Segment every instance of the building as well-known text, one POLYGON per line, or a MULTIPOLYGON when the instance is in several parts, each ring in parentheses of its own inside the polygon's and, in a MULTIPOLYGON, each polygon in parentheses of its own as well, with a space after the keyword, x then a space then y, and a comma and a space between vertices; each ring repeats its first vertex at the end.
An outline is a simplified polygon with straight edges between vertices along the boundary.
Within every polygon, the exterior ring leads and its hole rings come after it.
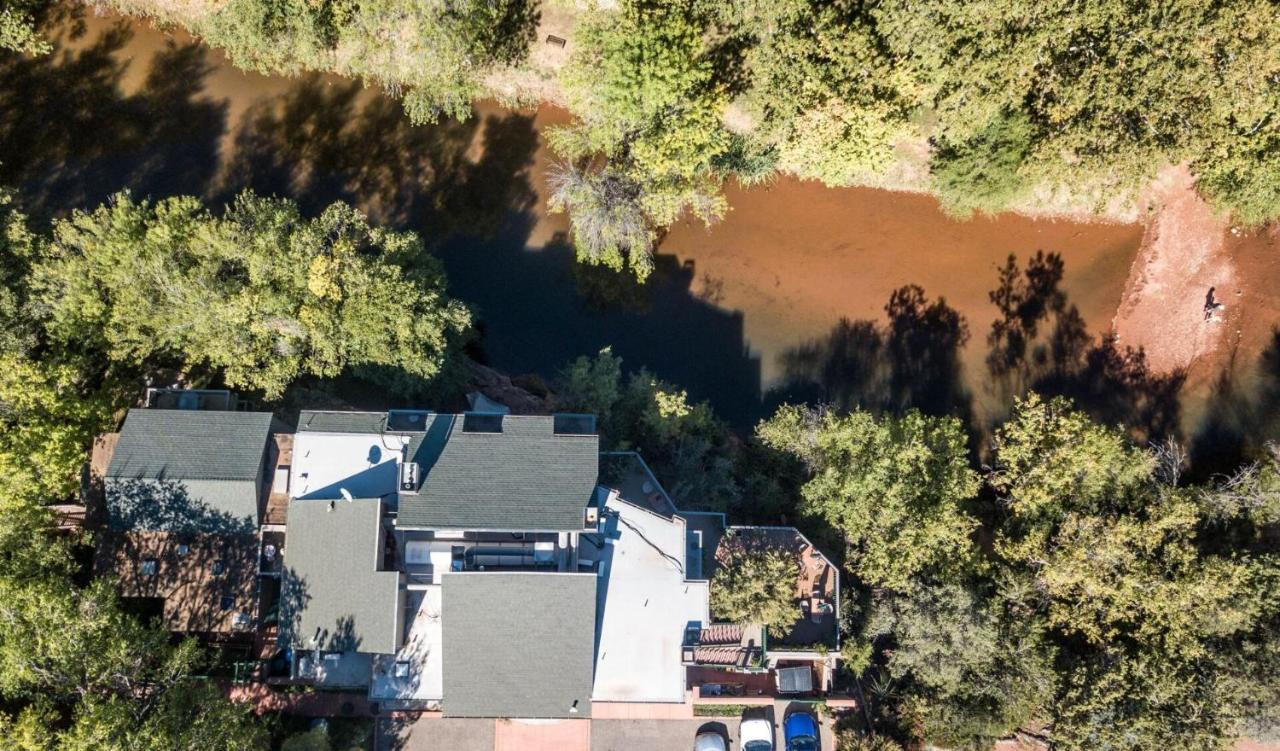
POLYGON ((117 577, 123 597, 144 602, 174 632, 202 634, 213 639, 249 638, 256 621, 260 546, 260 518, 267 491, 268 446, 274 425, 271 413, 159 409, 131 409, 119 434, 99 443, 111 454, 94 460, 105 465, 98 497, 103 507, 96 510, 103 523, 94 568, 117 577))
MULTIPOLYGON (((102 545, 100 562, 119 576, 124 596, 159 600, 172 630, 214 634, 251 628, 261 642, 270 639, 281 680, 363 693, 385 709, 437 711, 451 717, 585 718, 630 703, 686 705, 699 676, 729 686, 728 671, 760 677, 781 664, 767 653, 767 637, 758 626, 712 623, 710 583, 726 533, 723 515, 679 511, 638 455, 606 456, 613 467, 607 486, 600 483, 601 452, 594 417, 581 415, 521 416, 489 412, 441 414, 419 409, 370 412, 303 411, 294 432, 279 431, 268 414, 134 409, 121 432, 103 482, 114 543, 102 545)), ((792 529, 758 532, 792 546, 803 539, 792 529)), ((797 622, 816 627, 807 598, 797 598, 797 622)), ((839 598, 819 614, 835 624, 839 598)), ((807 597, 813 582, 796 583, 807 597)))

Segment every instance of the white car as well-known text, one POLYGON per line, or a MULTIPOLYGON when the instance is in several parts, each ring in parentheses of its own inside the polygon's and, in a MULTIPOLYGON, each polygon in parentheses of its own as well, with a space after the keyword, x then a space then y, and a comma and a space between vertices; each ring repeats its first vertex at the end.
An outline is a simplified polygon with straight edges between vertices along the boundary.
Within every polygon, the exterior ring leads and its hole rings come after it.
POLYGON ((759 718, 753 719, 745 719, 741 722, 739 731, 741 746, 741 751, 774 751, 774 728, 770 720, 759 718))
POLYGON ((726 751, 727 747, 723 736, 717 732, 703 732, 696 735, 695 742, 694 751, 726 751))

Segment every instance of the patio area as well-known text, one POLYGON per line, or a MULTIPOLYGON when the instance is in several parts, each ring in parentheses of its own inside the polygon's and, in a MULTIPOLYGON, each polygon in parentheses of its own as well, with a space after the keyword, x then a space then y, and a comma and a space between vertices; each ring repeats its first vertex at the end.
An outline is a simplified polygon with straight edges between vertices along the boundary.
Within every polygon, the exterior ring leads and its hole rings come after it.
POLYGON ((376 655, 374 659, 370 699, 377 701, 418 702, 438 702, 443 696, 441 600, 442 586, 434 585, 429 587, 407 591, 406 609, 405 642, 396 655, 376 655))
POLYGON ((768 649, 813 647, 820 644, 834 648, 838 631, 837 615, 838 603, 838 572, 835 566, 796 529, 789 527, 729 527, 719 542, 716 554, 717 562, 726 560, 733 546, 782 550, 794 556, 799 564, 795 585, 796 621, 784 632, 769 631, 768 649))

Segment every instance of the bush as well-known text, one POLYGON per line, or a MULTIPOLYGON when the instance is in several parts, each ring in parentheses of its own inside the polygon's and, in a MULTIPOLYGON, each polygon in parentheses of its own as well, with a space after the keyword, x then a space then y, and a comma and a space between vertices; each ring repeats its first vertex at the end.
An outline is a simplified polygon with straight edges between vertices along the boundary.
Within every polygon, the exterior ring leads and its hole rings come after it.
POLYGON ((717 569, 710 587, 711 609, 715 618, 741 624, 758 624, 775 629, 789 629, 800 616, 796 595, 796 582, 799 571, 799 561, 784 551, 764 548, 752 548, 730 544, 730 556, 717 569))
POLYGON ((975 211, 993 215, 1008 207, 1024 189, 1024 181, 1021 171, 1031 149, 1032 125, 1023 113, 1000 116, 972 139, 958 144, 943 140, 936 144, 931 167, 934 189, 945 212, 958 218, 969 218, 975 211))

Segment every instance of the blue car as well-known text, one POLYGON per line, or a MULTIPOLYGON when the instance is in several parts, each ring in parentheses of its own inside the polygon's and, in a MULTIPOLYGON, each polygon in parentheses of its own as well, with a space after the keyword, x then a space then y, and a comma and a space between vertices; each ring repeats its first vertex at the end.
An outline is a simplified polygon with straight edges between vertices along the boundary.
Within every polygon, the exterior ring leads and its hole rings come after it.
POLYGON ((817 724, 813 715, 806 712, 797 712, 787 717, 784 724, 785 751, 818 751, 819 745, 817 724))

